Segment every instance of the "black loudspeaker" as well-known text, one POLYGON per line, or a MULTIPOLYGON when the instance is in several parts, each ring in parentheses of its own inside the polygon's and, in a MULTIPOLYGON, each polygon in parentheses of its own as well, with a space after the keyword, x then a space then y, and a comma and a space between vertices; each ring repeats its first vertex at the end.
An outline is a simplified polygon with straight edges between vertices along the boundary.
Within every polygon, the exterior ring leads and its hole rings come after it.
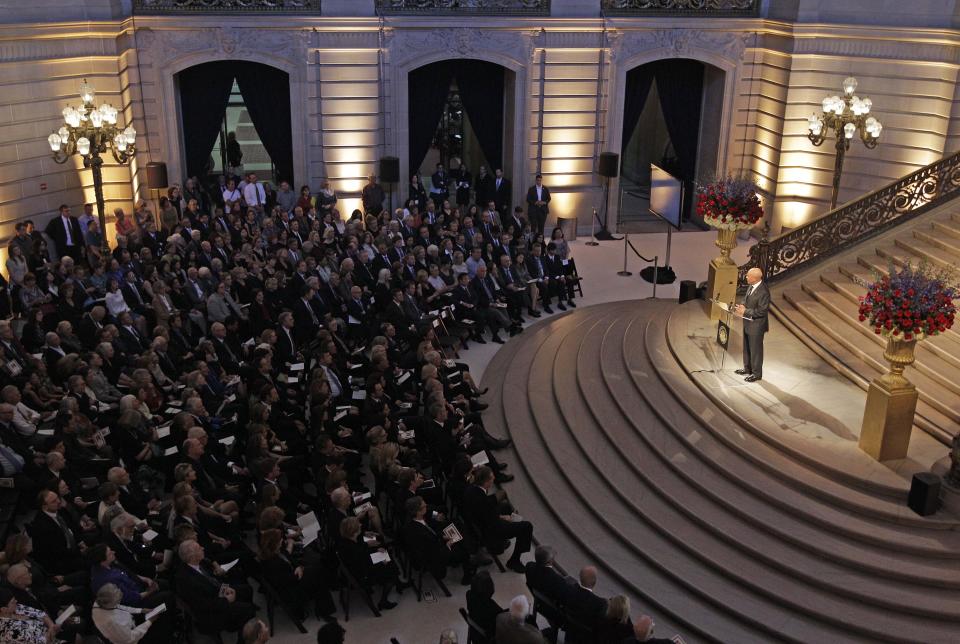
POLYGON ((619 156, 617 153, 609 152, 604 152, 599 155, 598 172, 599 175, 606 178, 615 178, 618 176, 619 168, 619 156))
POLYGON ((935 513, 940 504, 941 477, 931 472, 921 472, 914 475, 908 497, 908 507, 921 516, 927 516, 935 513))
POLYGON ((168 186, 167 168, 165 163, 161 162, 149 162, 145 167, 147 189, 160 189, 168 186))
POLYGON ((679 303, 682 304, 691 300, 697 299, 697 289, 696 282, 692 280, 683 280, 680 282, 679 299, 679 303))
POLYGON ((399 183, 399 159, 396 157, 389 156, 380 158, 380 166, 379 177, 381 182, 388 183, 399 183))

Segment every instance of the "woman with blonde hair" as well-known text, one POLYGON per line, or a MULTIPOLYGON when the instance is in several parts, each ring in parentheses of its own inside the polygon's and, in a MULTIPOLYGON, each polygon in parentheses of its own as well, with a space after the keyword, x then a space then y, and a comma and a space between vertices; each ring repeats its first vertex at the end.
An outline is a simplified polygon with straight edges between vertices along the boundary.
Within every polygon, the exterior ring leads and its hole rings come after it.
POLYGON ((609 598, 606 613, 600 620, 597 626, 598 641, 620 642, 633 635, 633 626, 630 616, 630 601, 625 595, 617 595, 609 598))

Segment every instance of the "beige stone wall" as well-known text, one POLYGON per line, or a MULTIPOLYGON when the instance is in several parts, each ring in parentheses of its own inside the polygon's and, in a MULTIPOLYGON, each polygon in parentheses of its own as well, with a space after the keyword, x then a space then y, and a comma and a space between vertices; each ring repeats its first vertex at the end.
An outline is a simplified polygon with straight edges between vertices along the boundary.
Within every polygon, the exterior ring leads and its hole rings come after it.
POLYGON ((851 73, 860 79, 860 94, 870 96, 885 127, 880 147, 870 151, 854 140, 845 169, 840 200, 851 199, 957 149, 960 144, 960 33, 949 27, 905 28, 817 24, 811 20, 828 7, 800 1, 783 11, 797 22, 776 19, 666 20, 582 17, 479 19, 388 18, 382 25, 373 17, 189 17, 137 17, 55 24, 24 23, 0 28, 0 238, 8 238, 14 221, 31 217, 42 224, 62 201, 78 208, 93 197, 89 174, 72 160, 61 167, 51 160, 45 137, 59 125, 61 108, 76 98, 80 80, 86 76, 138 131, 139 153, 129 168, 110 162, 105 166, 107 207, 131 207, 136 196, 153 197, 144 190, 142 168, 150 159, 167 161, 172 182, 183 180, 175 73, 208 60, 245 59, 271 64, 290 73, 296 181, 317 188, 322 177, 330 177, 347 211, 358 205, 363 179, 386 153, 398 156, 406 175, 408 114, 414 107, 406 93, 406 74, 416 67, 449 57, 474 57, 504 65, 515 81, 515 104, 508 110, 514 203, 519 203, 539 166, 554 194, 553 215, 578 217, 581 230, 589 231, 592 208, 600 206, 603 186, 595 175, 595 157, 604 150, 619 152, 625 75, 634 66, 665 57, 695 57, 723 72, 723 93, 716 172, 754 171, 759 176, 776 230, 799 225, 827 209, 834 153, 829 142, 816 149, 805 139, 806 119, 851 73))

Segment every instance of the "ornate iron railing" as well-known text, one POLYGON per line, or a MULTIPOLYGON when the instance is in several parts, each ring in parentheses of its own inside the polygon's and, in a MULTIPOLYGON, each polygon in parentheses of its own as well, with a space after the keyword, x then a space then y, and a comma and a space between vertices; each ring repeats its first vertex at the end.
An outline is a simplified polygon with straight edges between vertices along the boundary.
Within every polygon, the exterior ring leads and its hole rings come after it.
POLYGON ((134 0, 134 13, 143 15, 150 14, 205 13, 237 13, 241 12, 252 13, 280 12, 291 13, 320 13, 321 0, 134 0))
POLYGON ((802 226, 769 240, 765 236, 750 248, 750 260, 739 268, 740 285, 744 283, 746 271, 754 267, 762 268, 766 281, 776 281, 797 270, 807 268, 860 242, 932 209, 960 195, 960 151, 908 175, 857 200, 844 205, 802 226))
POLYGON ((377 0, 377 12, 383 15, 446 15, 453 14, 498 15, 502 14, 532 16, 550 15, 550 0, 377 0))
POLYGON ((706 14, 713 16, 755 16, 759 7, 759 0, 601 0, 601 4, 604 14, 613 16, 658 15, 696 16, 702 17, 706 14))

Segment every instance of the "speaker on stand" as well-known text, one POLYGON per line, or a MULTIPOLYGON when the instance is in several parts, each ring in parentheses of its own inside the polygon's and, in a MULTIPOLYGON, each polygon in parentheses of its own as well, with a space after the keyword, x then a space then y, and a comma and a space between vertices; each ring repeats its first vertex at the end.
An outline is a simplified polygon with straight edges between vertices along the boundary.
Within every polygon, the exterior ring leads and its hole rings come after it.
POLYGON ((393 212, 392 197, 393 184, 399 184, 399 158, 392 156, 386 156, 380 158, 380 169, 379 173, 381 181, 388 184, 389 202, 389 210, 392 217, 393 212))
POLYGON ((148 162, 145 167, 145 180, 148 191, 152 192, 156 191, 154 195, 157 206, 155 212, 155 224, 158 230, 160 229, 159 218, 159 206, 160 190, 169 185, 166 164, 162 162, 148 162))
POLYGON ((618 239, 611 234, 608 228, 609 198, 609 186, 611 178, 618 178, 619 170, 619 154, 611 152, 604 152, 600 154, 598 161, 598 175, 604 178, 604 212, 601 224, 601 229, 593 236, 598 240, 614 240, 618 239))

